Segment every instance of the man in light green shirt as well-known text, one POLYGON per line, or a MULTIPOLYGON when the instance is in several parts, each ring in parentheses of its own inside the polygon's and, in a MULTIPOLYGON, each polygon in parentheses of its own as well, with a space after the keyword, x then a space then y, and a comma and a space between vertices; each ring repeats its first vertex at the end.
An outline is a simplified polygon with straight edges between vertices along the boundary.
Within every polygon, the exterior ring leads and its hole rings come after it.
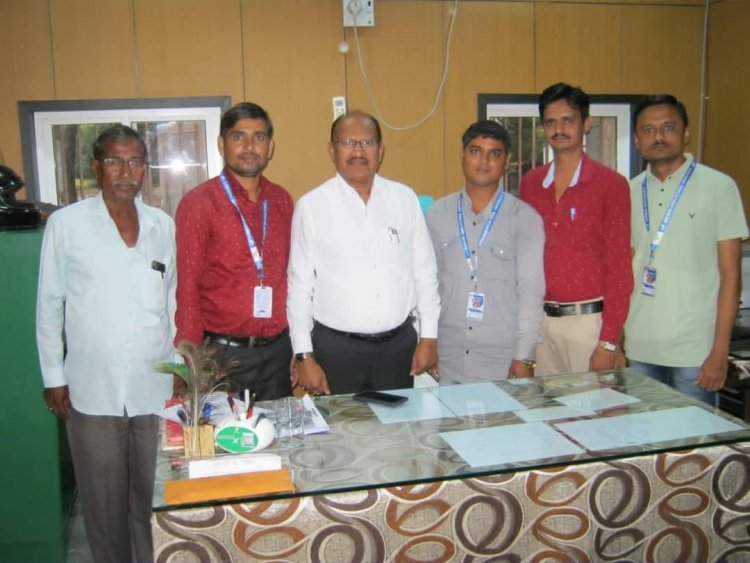
POLYGON ((696 162, 693 156, 683 152, 690 138, 685 106, 670 94, 643 98, 634 111, 634 136, 636 146, 648 164, 647 170, 631 180, 633 268, 635 287, 625 328, 625 352, 631 366, 700 400, 713 404, 715 392, 723 387, 726 377, 728 349, 739 300, 741 239, 749 234, 738 189, 734 181, 726 175, 696 162))

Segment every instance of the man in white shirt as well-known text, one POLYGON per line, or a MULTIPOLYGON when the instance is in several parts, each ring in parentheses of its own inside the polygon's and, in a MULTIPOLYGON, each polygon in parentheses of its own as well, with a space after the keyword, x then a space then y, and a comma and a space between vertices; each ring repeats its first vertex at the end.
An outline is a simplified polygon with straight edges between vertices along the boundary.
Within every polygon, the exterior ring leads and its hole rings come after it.
POLYGON ((380 127, 376 119, 361 111, 354 111, 335 119, 331 129, 329 152, 338 174, 301 198, 294 211, 288 282, 287 310, 299 384, 310 393, 336 394, 357 392, 366 389, 393 389, 413 386, 412 376, 426 371, 435 374, 437 361, 436 342, 440 304, 434 251, 416 193, 405 185, 388 180, 377 174, 384 152, 380 127), (412 321, 419 320, 419 340, 412 321))
POLYGON ((171 394, 172 378, 155 372, 156 364, 174 360, 173 335, 175 275, 174 260, 174 221, 162 211, 145 205, 137 197, 148 168, 146 146, 136 131, 120 124, 104 131, 95 142, 92 165, 101 193, 55 212, 48 221, 42 246, 37 307, 37 340, 45 389, 44 396, 50 412, 65 420, 90 549, 96 562, 151 561, 153 557, 150 523, 157 444, 158 412, 171 394))

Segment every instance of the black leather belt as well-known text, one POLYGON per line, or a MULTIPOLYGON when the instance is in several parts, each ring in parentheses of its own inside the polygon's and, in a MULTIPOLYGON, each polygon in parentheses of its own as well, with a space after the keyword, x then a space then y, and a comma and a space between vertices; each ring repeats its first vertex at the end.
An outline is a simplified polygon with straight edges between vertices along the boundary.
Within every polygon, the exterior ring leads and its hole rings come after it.
POLYGON ((395 328, 385 332, 369 334, 348 332, 334 329, 316 321, 316 324, 334 333, 345 337, 370 343, 383 343, 392 339, 404 329, 412 323, 412 316, 410 315, 402 324, 395 328))
POLYGON ((212 343, 223 345, 229 347, 247 348, 250 347, 265 347, 277 341, 288 333, 288 328, 275 335, 267 337, 256 337, 252 336, 244 337, 210 332, 208 331, 204 332, 204 336, 212 343))
POLYGON ((544 312, 551 317, 560 317, 573 315, 577 315, 598 313, 603 311, 603 300, 598 301, 582 303, 570 303, 566 304, 562 303, 546 302, 544 304, 544 312))

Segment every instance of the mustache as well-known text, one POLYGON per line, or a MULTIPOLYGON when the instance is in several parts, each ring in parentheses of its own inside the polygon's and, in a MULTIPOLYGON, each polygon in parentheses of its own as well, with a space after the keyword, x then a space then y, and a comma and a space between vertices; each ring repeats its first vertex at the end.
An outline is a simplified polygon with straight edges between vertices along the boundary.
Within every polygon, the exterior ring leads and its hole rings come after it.
POLYGON ((554 134, 552 138, 554 140, 563 139, 567 139, 571 138, 567 135, 560 133, 556 133, 558 134, 554 134))
POLYGON ((138 188, 139 183, 135 180, 117 180, 114 182, 114 186, 118 188, 126 187, 127 188, 138 188))
POLYGON ((668 146, 667 143, 666 143, 662 141, 655 141, 651 146, 651 148, 661 147, 665 147, 668 146))

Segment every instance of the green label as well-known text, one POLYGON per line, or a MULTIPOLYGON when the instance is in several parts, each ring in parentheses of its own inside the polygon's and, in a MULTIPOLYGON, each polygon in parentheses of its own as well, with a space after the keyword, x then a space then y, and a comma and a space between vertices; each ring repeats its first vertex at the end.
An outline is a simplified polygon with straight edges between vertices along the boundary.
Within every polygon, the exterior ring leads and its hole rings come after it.
POLYGON ((243 453, 253 451, 257 446, 259 442, 258 436, 252 429, 239 426, 227 426, 218 431, 215 437, 217 445, 226 451, 232 453, 243 453))

